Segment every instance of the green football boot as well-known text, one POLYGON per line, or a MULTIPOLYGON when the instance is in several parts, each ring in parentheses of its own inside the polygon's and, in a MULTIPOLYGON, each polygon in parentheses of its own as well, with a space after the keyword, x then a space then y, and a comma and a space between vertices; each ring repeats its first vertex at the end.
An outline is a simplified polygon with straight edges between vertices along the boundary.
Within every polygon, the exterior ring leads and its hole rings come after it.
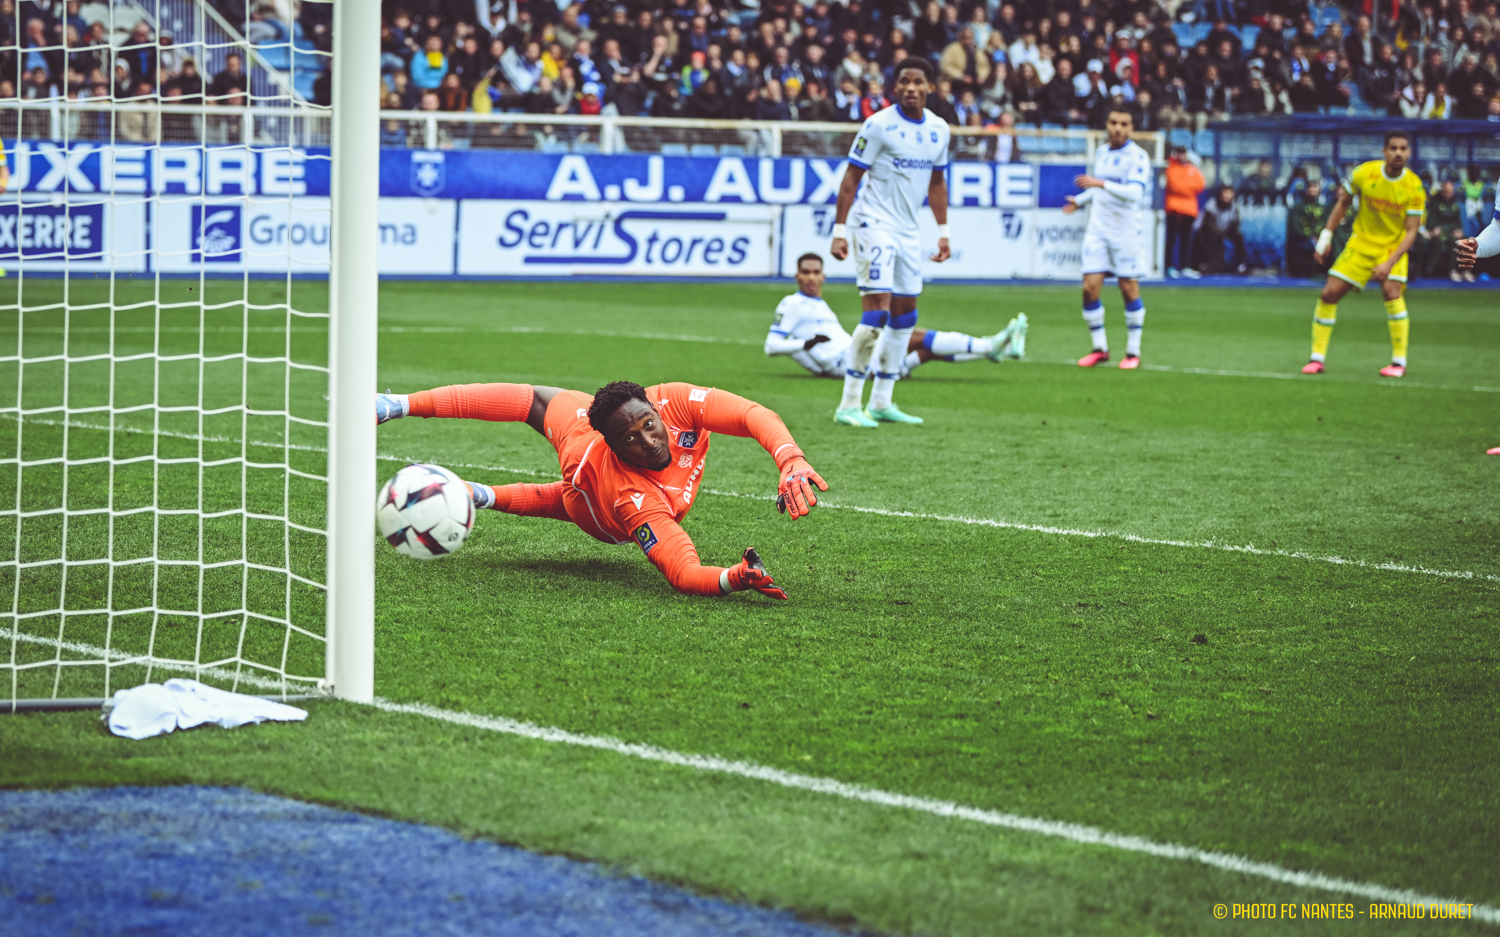
POLYGON ((835 423, 863 428, 877 428, 879 424, 874 420, 867 416, 862 407, 855 406, 837 410, 834 416, 835 423))
POLYGON ((882 409, 867 408, 865 414, 870 420, 875 421, 895 423, 920 424, 924 422, 922 418, 906 414, 893 403, 882 409))
POLYGON ((1006 357, 1017 360, 1024 356, 1028 323, 1027 316, 1023 313, 1019 313, 1015 320, 1015 328, 1011 336, 1009 346, 1005 353, 1006 357))

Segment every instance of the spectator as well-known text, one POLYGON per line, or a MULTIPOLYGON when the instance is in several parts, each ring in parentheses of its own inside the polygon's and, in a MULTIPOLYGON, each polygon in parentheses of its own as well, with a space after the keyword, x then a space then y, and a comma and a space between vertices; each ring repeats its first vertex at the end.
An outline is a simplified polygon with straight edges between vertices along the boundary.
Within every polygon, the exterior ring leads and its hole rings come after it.
POLYGON ((167 82, 166 87, 172 90, 177 104, 196 106, 203 104, 203 81, 197 70, 196 62, 189 57, 182 60, 180 73, 174 78, 167 82))
POLYGON ((1029 61, 1021 64, 1013 77, 1011 89, 1011 97, 1018 121, 1025 120, 1040 126, 1043 116, 1041 107, 1043 85, 1033 64, 1029 61))
POLYGON ((839 114, 829 97, 824 85, 817 81, 809 81, 797 106, 799 120, 809 122, 833 122, 839 120, 839 114))
POLYGON ((527 95, 543 76, 541 61, 541 47, 538 42, 532 41, 526 44, 522 53, 518 54, 515 46, 510 46, 501 58, 500 67, 505 79, 518 94, 527 95))
POLYGON ((664 117, 681 118, 689 116, 686 99, 682 96, 679 82, 669 82, 656 93, 651 108, 651 117, 664 117))
POLYGON ((1074 88, 1071 61, 1064 59, 1057 63, 1056 72, 1053 79, 1044 88, 1041 101, 1042 117, 1044 121, 1061 124, 1065 127, 1087 122, 1087 114, 1078 108, 1078 99, 1074 88))
MULTIPOLYGON (((880 82, 873 79, 867 82, 865 91, 860 100, 860 120, 867 119, 875 113, 889 106, 890 102, 885 96, 880 82)), ((929 97, 929 110, 933 101, 929 97)))
MULTIPOLYGON (((1451 243, 1464 236, 1465 209, 1452 180, 1444 180, 1436 194, 1428 200, 1423 226, 1419 229, 1415 260, 1419 275, 1431 277, 1449 276, 1454 281, 1465 279, 1453 265, 1451 243)), ((1470 272, 1466 279, 1474 279, 1470 272)))
POLYGON ((1398 90, 1398 66, 1392 48, 1388 45, 1381 43, 1376 48, 1374 61, 1365 67, 1361 78, 1362 91, 1366 101, 1372 108, 1394 115, 1400 112, 1397 104, 1398 90))
POLYGON ((1325 227, 1330 208, 1321 200, 1321 185, 1318 179, 1309 179, 1288 214, 1286 245, 1286 272, 1289 277, 1314 277, 1323 275, 1322 269, 1313 259, 1316 240, 1325 227))
POLYGON ((423 54, 413 56, 409 64, 410 77, 413 84, 424 91, 437 89, 441 84, 448 71, 448 60, 443 51, 443 45, 441 37, 437 35, 429 35, 425 41, 423 54))
POLYGON ((243 60, 240 54, 232 52, 226 56, 224 70, 214 76, 209 91, 210 98, 216 101, 224 101, 236 94, 242 94, 247 90, 248 80, 243 68, 243 60))
POLYGON ((1165 173, 1166 242, 1165 261, 1168 277, 1175 278, 1181 275, 1196 278, 1200 275, 1192 266, 1192 231, 1199 212, 1198 196, 1205 189, 1205 182, 1199 168, 1188 158, 1186 146, 1173 146, 1165 173))
POLYGON ((1220 79, 1216 66, 1209 64, 1204 71, 1201 81, 1196 84, 1190 84, 1187 90, 1188 108, 1195 122, 1196 130, 1201 132, 1209 121, 1218 121, 1227 120, 1229 115, 1229 87, 1220 79))
POLYGON ((462 112, 467 110, 470 96, 470 92, 463 87, 457 74, 450 71, 444 78, 442 83, 437 90, 439 101, 439 109, 446 112, 462 112))
POLYGON ((1191 120, 1187 108, 1187 92, 1185 82, 1179 77, 1173 77, 1170 73, 1170 67, 1166 61, 1158 61, 1155 66, 1155 76, 1146 83, 1146 89, 1151 93, 1156 113, 1156 117, 1162 127, 1169 128, 1191 126, 1191 120))
POLYGON ((1242 180, 1237 194, 1245 203, 1256 205, 1267 204, 1276 200, 1280 192, 1271 161, 1266 159, 1260 159, 1256 171, 1242 180))
POLYGON ((397 72, 389 76, 389 89, 401 102, 401 108, 409 110, 418 108, 420 102, 421 90, 412 83, 405 72, 397 72))
POLYGON ((1426 84, 1418 80, 1404 90, 1398 101, 1399 110, 1402 116, 1408 119, 1421 119, 1427 95, 1426 84))
POLYGON ((1215 198, 1204 205, 1194 226, 1194 256, 1200 272, 1217 273, 1232 270, 1238 273, 1246 272, 1246 250, 1233 188, 1225 184, 1219 187, 1215 198), (1234 250, 1231 260, 1225 262, 1225 241, 1232 243, 1234 250))
POLYGON ((758 102, 756 111, 755 119, 765 121, 785 121, 792 120, 794 116, 790 106, 786 101, 782 86, 775 82, 769 82, 765 86, 758 102))
POLYGON ((1354 31, 1344 40, 1344 51, 1356 75, 1360 75, 1364 69, 1375 62, 1379 48, 1385 44, 1372 32, 1370 16, 1360 15, 1356 20, 1354 31))
POLYGON ((471 35, 465 38, 460 47, 449 56, 448 62, 449 74, 457 77, 462 88, 471 90, 481 77, 489 68, 491 63, 486 61, 487 55, 480 49, 478 37, 471 35))
POLYGON ((1467 168, 1462 184, 1464 203, 1464 237, 1475 237, 1485 225, 1492 213, 1485 210, 1484 196, 1488 183, 1484 173, 1478 166, 1470 164, 1467 168))
POLYGON ((1422 109, 1421 118, 1425 120, 1439 120, 1452 118, 1455 110, 1455 104, 1453 98, 1448 94, 1446 83, 1439 80, 1427 96, 1422 109))
POLYGON ((992 68, 991 60, 980 52, 980 48, 976 46, 974 31, 965 29, 959 33, 959 39, 946 47, 940 56, 939 69, 942 75, 965 88, 977 91, 987 80, 992 68))

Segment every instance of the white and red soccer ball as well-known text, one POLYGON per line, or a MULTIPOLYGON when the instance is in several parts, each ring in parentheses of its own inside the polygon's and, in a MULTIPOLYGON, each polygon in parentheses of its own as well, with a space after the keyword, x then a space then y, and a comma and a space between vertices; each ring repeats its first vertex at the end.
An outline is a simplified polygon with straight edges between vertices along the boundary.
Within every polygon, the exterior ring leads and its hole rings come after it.
POLYGON ((398 552, 415 559, 432 559, 455 552, 463 545, 473 526, 476 513, 467 484, 448 469, 433 465, 413 464, 403 468, 383 486, 377 500, 377 521, 381 534, 398 552))

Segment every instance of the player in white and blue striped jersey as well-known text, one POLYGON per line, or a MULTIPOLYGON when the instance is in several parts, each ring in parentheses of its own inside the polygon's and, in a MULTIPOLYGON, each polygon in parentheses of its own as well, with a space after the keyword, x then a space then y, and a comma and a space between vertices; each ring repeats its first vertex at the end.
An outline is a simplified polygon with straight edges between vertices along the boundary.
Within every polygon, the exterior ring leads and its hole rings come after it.
POLYGON ((1144 224, 1152 170, 1150 157, 1145 150, 1130 140, 1134 118, 1128 110, 1112 110, 1107 117, 1108 143, 1096 150, 1090 174, 1075 177, 1075 184, 1084 191, 1069 198, 1062 211, 1068 215, 1089 204, 1091 211, 1082 243, 1083 317, 1090 330, 1093 350, 1077 362, 1082 367, 1093 367, 1111 360, 1104 325, 1104 308, 1100 296, 1106 275, 1116 275, 1125 307, 1127 334, 1126 353, 1118 367, 1132 370, 1140 365, 1140 348, 1145 312, 1137 278, 1150 267, 1145 252, 1145 228, 1144 224))

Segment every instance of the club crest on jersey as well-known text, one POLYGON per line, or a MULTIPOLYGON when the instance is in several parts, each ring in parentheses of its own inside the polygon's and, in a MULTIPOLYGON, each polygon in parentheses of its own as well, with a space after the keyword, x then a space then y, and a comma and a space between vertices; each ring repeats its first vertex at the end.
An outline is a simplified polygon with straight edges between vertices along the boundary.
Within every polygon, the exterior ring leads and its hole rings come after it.
POLYGON ((931 141, 934 143, 938 142, 938 133, 934 129, 931 133, 931 141))
POLYGON ((634 530, 634 537, 645 553, 649 553, 657 544, 658 540, 648 523, 641 525, 634 530))
POLYGON ((692 449, 696 444, 698 434, 697 431, 685 431, 680 434, 678 440, 678 445, 684 449, 692 449))

